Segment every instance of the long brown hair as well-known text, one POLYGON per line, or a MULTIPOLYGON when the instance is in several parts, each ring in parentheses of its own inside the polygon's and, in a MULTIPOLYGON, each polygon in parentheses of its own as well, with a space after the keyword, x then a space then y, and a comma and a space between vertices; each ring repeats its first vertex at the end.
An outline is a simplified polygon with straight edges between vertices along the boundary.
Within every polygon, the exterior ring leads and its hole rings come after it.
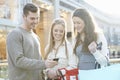
MULTIPOLYGON (((83 31, 84 29, 84 33, 85 37, 84 35, 84 41, 82 41, 82 51, 85 52, 89 52, 88 47, 88 46, 92 41, 96 41, 97 39, 97 33, 95 31, 95 27, 98 26, 94 23, 96 22, 94 21, 92 16, 86 9, 80 8, 81 9, 76 9, 74 12, 72 17, 78 17, 82 19, 84 21, 85 25, 83 31)), ((80 39, 79 39, 81 35, 78 33, 76 39, 76 43, 74 49, 75 54, 76 52, 76 47, 80 44, 78 43, 82 40, 80 39)))

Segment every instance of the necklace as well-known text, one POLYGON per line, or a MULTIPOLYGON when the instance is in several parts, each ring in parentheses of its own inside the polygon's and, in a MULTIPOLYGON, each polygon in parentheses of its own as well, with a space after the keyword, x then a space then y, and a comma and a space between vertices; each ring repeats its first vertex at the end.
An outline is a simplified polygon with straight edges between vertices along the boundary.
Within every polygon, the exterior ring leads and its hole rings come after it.
POLYGON ((62 41, 61 43, 56 49, 54 46, 53 50, 55 54, 55 58, 58 52, 59 47, 62 45, 62 41))

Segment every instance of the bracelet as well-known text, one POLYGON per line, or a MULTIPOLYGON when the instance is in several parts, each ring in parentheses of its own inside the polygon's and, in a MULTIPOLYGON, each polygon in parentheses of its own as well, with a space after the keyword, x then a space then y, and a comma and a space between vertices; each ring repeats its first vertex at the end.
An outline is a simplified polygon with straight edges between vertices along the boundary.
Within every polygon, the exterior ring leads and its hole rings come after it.
POLYGON ((60 75, 58 71, 57 69, 56 73, 59 78, 60 75))
POLYGON ((48 76, 49 69, 48 71, 47 69, 46 74, 48 76))

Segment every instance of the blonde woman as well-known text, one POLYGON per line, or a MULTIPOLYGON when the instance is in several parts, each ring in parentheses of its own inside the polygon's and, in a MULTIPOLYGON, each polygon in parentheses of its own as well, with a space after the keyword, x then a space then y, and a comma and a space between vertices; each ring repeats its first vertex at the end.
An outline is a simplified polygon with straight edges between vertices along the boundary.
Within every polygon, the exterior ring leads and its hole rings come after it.
POLYGON ((68 42, 66 38, 66 32, 67 34, 66 27, 67 27, 64 19, 58 18, 59 19, 55 19, 52 24, 50 34, 49 41, 45 51, 46 53, 45 59, 54 60, 54 59, 58 59, 58 65, 57 65, 52 68, 50 68, 46 70, 48 78, 50 79, 48 80, 53 80, 57 79, 58 74, 59 76, 58 71, 58 69, 67 67, 68 68, 74 68, 76 67, 76 63, 74 62, 76 62, 74 57, 73 52, 72 46, 68 42))

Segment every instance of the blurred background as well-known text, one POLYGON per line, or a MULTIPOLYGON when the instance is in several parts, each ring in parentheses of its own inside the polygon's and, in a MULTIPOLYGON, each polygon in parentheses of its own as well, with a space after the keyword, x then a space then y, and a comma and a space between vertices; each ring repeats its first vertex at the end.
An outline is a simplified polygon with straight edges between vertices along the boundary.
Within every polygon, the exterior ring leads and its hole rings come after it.
POLYGON ((110 54, 109 54, 111 61, 112 65, 114 63, 120 63, 119 61, 120 55, 120 13, 119 6, 120 8, 119 1, 120 0, 0 0, 0 80, 7 80, 7 63, 6 44, 6 37, 8 33, 16 27, 18 27, 22 22, 22 12, 23 6, 27 3, 35 3, 39 6, 40 10, 40 21, 38 25, 34 30, 35 33, 39 36, 41 40, 41 45, 42 55, 44 58, 44 49, 47 43, 49 30, 52 20, 59 17, 64 18, 67 22, 67 27, 68 35, 67 33, 68 40, 71 40, 72 34, 72 32, 71 34, 73 28, 71 19, 72 13, 74 9, 82 7, 87 9, 92 13, 96 20, 99 26, 100 27, 102 28, 108 43, 108 46, 110 54))

